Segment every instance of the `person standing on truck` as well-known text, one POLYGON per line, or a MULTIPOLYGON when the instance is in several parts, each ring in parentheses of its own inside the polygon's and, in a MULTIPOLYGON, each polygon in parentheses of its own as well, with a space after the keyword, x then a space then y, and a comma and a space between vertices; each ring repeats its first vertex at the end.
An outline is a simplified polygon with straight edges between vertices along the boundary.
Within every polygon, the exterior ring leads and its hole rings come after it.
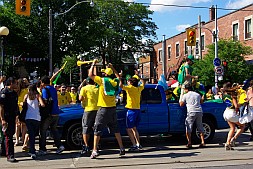
POLYGON ((202 108, 200 104, 203 103, 204 99, 204 96, 200 97, 202 96, 198 93, 194 91, 192 91, 192 87, 190 84, 186 84, 185 87, 185 93, 183 96, 181 101, 179 102, 180 106, 184 106, 186 103, 187 111, 187 116, 185 121, 186 131, 186 135, 188 142, 186 146, 188 149, 191 148, 192 148, 191 135, 194 123, 195 121, 198 130, 200 133, 201 143, 199 146, 200 148, 205 147, 204 136, 204 131, 202 122, 203 112, 202 108))
POLYGON ((140 139, 138 129, 137 131, 137 127, 139 123, 141 118, 140 105, 141 92, 144 88, 145 82, 144 80, 139 78, 137 75, 134 75, 138 77, 138 78, 129 78, 127 81, 127 85, 123 85, 122 81, 120 79, 120 88, 121 86, 122 90, 125 90, 127 95, 127 103, 125 107, 129 109, 128 110, 126 116, 126 122, 127 132, 131 141, 133 145, 129 148, 129 151, 138 151, 143 148, 142 147, 140 143, 140 139), (138 84, 139 80, 137 80, 140 79, 141 80, 141 84, 139 86, 138 84))
POLYGON ((192 74, 193 70, 192 66, 194 62, 194 56, 192 55, 190 55, 186 58, 186 62, 182 64, 180 68, 179 69, 178 77, 178 81, 181 87, 181 91, 180 95, 179 102, 181 101, 184 93, 184 89, 186 84, 192 84, 192 80, 193 78, 198 79, 198 76, 193 76, 192 74))
POLYGON ((99 89, 98 104, 96 105, 100 106, 100 107, 97 113, 94 126, 94 141, 93 150, 91 156, 92 159, 97 157, 99 154, 97 149, 103 129, 107 127, 108 127, 111 133, 114 133, 120 148, 119 156, 125 155, 125 150, 123 146, 122 140, 118 125, 116 109, 116 95, 119 89, 119 79, 120 77, 118 73, 110 63, 109 63, 108 67, 104 71, 103 69, 104 74, 104 78, 93 74, 94 67, 97 61, 98 60, 94 60, 89 70, 89 74, 88 75, 93 81, 99 85, 99 89), (112 76, 110 76, 114 73, 117 78, 112 80, 112 76))
POLYGON ((98 87, 96 87, 94 81, 90 78, 88 77, 86 80, 87 85, 81 88, 79 99, 81 102, 84 109, 84 112, 82 120, 83 134, 84 145, 82 147, 81 155, 87 154, 90 152, 89 143, 90 134, 92 134, 94 125, 97 112, 97 110, 100 108, 97 106, 98 98, 98 87))

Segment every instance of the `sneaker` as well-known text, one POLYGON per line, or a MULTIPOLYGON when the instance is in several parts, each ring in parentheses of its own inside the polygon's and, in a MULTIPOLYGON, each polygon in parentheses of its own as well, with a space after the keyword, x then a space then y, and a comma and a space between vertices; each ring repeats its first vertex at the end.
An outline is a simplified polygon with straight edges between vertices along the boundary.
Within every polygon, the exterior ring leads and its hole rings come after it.
POLYGON ((17 162, 17 160, 12 156, 8 158, 7 157, 7 161, 13 163, 17 162))
POLYGON ((88 146, 83 145, 83 147, 81 153, 80 151, 81 155, 88 154, 86 153, 90 152, 90 150, 88 146))
POLYGON ((61 154, 65 149, 65 147, 64 146, 60 146, 57 150, 56 152, 57 154, 61 154))
POLYGON ((39 150, 36 154, 39 156, 43 156, 47 154, 47 151, 39 150))
POLYGON ((139 146, 132 146, 127 150, 131 152, 139 151, 139 147, 138 149, 139 146))
POLYGON ((136 147, 140 150, 142 150, 143 147, 140 145, 136 147))
POLYGON ((125 155, 125 149, 120 149, 119 155, 121 156, 125 155))
POLYGON ((94 159, 99 156, 99 155, 98 151, 95 151, 93 150, 90 157, 92 159, 94 159))
POLYGON ((32 154, 30 155, 32 159, 36 159, 36 154, 32 154))

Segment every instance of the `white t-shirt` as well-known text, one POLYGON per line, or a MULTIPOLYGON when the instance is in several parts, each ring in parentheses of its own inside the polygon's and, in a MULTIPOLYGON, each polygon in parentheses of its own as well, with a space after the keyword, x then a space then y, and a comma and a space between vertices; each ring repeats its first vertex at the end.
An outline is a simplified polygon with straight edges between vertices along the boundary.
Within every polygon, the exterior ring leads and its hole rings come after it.
POLYGON ((39 103, 37 98, 33 99, 35 100, 29 100, 31 99, 27 98, 28 110, 27 108, 26 118, 24 119, 28 120, 26 119, 31 119, 39 121, 41 121, 41 118, 39 108, 39 103))
POLYGON ((195 115, 196 112, 200 113, 204 112, 202 110, 201 104, 200 106, 201 95, 196 92, 192 91, 189 91, 189 92, 183 95, 182 101, 187 104, 186 105, 188 114, 189 115, 195 115))

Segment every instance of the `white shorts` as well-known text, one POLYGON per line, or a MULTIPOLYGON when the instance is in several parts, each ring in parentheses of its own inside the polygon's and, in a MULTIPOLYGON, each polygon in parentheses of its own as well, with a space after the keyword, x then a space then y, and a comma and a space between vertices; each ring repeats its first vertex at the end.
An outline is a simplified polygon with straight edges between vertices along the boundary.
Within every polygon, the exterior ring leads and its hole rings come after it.
POLYGON ((225 121, 235 122, 233 123, 239 122, 239 115, 237 115, 237 112, 236 114, 235 109, 227 108, 226 109, 223 114, 223 119, 224 117, 225 121))

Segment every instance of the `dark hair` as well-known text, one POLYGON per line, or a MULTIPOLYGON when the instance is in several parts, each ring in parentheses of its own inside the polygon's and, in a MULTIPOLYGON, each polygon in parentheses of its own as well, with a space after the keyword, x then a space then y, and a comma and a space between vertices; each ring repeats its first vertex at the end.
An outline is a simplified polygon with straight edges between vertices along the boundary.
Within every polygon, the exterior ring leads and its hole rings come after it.
POLYGON ((28 97, 30 100, 34 100, 36 98, 36 94, 38 94, 38 92, 36 86, 37 85, 29 85, 28 88, 28 97))
POLYGON ((95 83, 91 78, 87 78, 86 80, 87 84, 91 84, 94 85, 95 83))
POLYGON ((253 85, 253 80, 251 80, 250 83, 249 83, 252 88, 253 85))
POLYGON ((186 90, 187 88, 190 92, 192 89, 192 88, 191 84, 186 84, 185 87, 186 90))
POLYGON ((6 82, 6 86, 10 86, 10 85, 15 83, 16 82, 16 78, 14 77, 9 77, 6 82))
POLYGON ((133 85, 134 87, 138 87, 138 79, 136 78, 129 78, 128 80, 132 86, 133 85))
POLYGON ((42 83, 49 85, 50 83, 50 78, 47 76, 43 76, 41 80, 42 83))

